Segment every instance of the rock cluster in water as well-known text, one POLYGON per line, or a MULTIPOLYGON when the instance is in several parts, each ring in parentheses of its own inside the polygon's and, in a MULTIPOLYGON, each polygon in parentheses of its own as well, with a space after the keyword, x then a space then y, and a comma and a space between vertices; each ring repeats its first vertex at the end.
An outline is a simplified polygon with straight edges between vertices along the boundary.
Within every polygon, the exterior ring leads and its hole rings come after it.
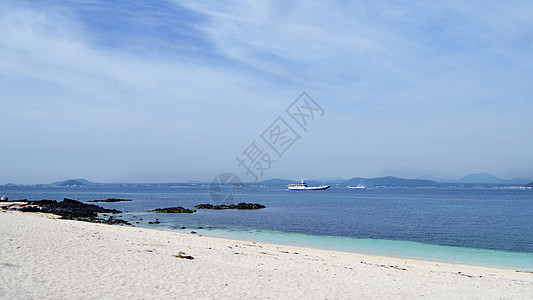
POLYGON ((218 205, 204 204, 200 204, 195 206, 196 209, 209 209, 220 210, 229 209, 248 210, 252 210, 266 208, 263 205, 255 203, 240 203, 236 205, 235 204, 225 205, 218 205))
POLYGON ((105 200, 96 200, 86 201, 89 202, 120 202, 133 201, 130 199, 119 199, 113 198, 109 198, 105 200))
POLYGON ((115 225, 132 225, 126 221, 110 215, 107 219, 98 217, 98 213, 107 213, 118 214, 122 212, 114 209, 106 209, 97 205, 87 204, 78 201, 65 198, 61 203, 53 200, 25 201, 27 204, 17 210, 24 212, 35 212, 48 213, 58 215, 63 219, 67 219, 115 225))
POLYGON ((103 218, 76 218, 76 220, 82 221, 86 221, 96 223, 101 223, 111 225, 132 225, 132 224, 122 219, 116 218, 113 216, 109 216, 107 219, 103 218))
POLYGON ((109 213, 118 214, 122 212, 114 209, 108 209, 95 205, 82 203, 82 202, 65 198, 61 203, 54 200, 27 201, 28 205, 20 209, 20 211, 27 212, 38 212, 49 213, 59 215, 64 219, 91 218, 96 218, 99 213, 109 213))
POLYGON ((168 208, 159 208, 152 210, 148 211, 150 212, 161 213, 192 213, 196 211, 194 210, 188 209, 181 207, 170 207, 168 208))
POLYGON ((238 204, 222 205, 202 204, 196 205, 194 209, 189 209, 181 207, 158 208, 153 210, 149 210, 149 212, 162 213, 192 213, 196 212, 196 209, 201 209, 224 210, 228 209, 249 210, 253 210, 265 208, 263 205, 255 203, 240 203, 238 204))

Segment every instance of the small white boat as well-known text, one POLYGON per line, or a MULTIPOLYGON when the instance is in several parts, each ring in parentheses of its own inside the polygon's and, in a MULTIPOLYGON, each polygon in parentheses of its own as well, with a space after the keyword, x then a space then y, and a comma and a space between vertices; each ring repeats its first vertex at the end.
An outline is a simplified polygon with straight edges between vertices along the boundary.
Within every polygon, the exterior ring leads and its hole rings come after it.
POLYGON ((346 186, 350 189, 365 189, 367 188, 366 185, 365 185, 361 183, 360 183, 356 186, 346 186))
POLYGON ((317 186, 311 187, 306 184, 302 178, 301 182, 294 184, 289 184, 288 187, 289 190, 325 190, 329 188, 331 186, 327 185, 317 186))
POLYGON ((4 194, 0 199, 0 201, 8 201, 8 196, 7 198, 4 194))

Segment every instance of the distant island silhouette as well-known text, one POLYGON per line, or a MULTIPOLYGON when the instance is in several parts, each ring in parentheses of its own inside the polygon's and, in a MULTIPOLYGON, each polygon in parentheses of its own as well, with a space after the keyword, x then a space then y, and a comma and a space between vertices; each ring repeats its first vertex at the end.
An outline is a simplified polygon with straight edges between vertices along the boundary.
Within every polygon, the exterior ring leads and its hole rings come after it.
MULTIPOLYGON (((517 178, 508 180, 499 178, 486 172, 481 172, 466 175, 458 179, 452 180, 440 180, 429 176, 423 176, 415 179, 390 176, 370 178, 360 177, 354 177, 350 179, 345 179, 341 177, 335 177, 327 179, 313 179, 305 180, 309 184, 316 185, 325 182, 329 185, 333 186, 350 186, 362 183, 368 187, 464 187, 487 186, 516 186, 533 187, 533 180, 528 178, 517 178)), ((114 183, 102 183, 92 182, 86 179, 79 178, 77 179, 70 179, 44 184, 32 184, 29 186, 79 187, 113 185, 159 185, 163 186, 182 185, 207 185, 211 182, 204 182, 196 180, 192 180, 185 182, 145 183, 130 183, 126 182, 114 183)), ((279 186, 286 186, 291 183, 299 181, 294 179, 272 178, 258 182, 243 182, 243 184, 250 185, 279 186)), ((12 183, 7 183, 1 186, 7 187, 20 186, 28 186, 28 184, 24 185, 20 185, 12 183)))

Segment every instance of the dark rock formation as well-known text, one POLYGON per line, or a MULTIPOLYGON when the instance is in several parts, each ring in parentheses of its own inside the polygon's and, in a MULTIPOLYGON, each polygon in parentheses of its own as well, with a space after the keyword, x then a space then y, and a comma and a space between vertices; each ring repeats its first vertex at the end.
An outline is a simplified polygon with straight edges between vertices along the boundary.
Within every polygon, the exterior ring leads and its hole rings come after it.
POLYGON ((53 200, 28 201, 29 206, 21 208, 20 210, 26 212, 38 212, 49 213, 59 215, 64 219, 91 218, 96 218, 99 213, 110 213, 117 214, 122 212, 114 209, 106 209, 102 207, 90 204, 85 204, 78 201, 65 198, 61 203, 53 200))
POLYGON ((231 209, 248 210, 252 210, 266 208, 263 205, 255 203, 240 203, 236 205, 235 204, 227 205, 218 205, 204 204, 200 204, 195 206, 196 209, 211 209, 218 210, 231 209))
POLYGON ((161 213, 192 213, 196 211, 194 210, 188 209, 181 207, 170 207, 168 208, 159 208, 152 210, 148 211, 150 212, 161 213))
MULTIPOLYGON (((63 219, 67 219, 114 225, 132 225, 128 222, 109 215, 107 219, 98 217, 98 213, 109 213, 116 214, 121 213, 120 211, 113 209, 106 209, 102 207, 90 204, 86 204, 78 201, 65 198, 61 203, 54 200, 50 200, 28 201, 23 207, 14 209, 25 212, 35 212, 48 213, 58 215, 63 219)), ((6 207, 6 209, 13 209, 13 208, 6 207)))
POLYGON ((96 223, 101 223, 111 225, 132 225, 132 224, 124 220, 116 218, 112 216, 111 216, 107 218, 109 219, 101 218, 76 218, 76 220, 83 221, 91 222, 96 223))
POLYGON ((120 202, 133 201, 130 199, 119 199, 113 198, 109 198, 105 200, 91 200, 86 202, 120 202))

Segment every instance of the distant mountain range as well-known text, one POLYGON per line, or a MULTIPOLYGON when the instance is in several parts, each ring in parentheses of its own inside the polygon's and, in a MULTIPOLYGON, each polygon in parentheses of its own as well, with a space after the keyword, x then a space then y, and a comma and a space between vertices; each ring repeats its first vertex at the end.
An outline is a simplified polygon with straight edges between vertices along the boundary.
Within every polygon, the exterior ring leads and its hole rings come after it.
MULTIPOLYGON (((355 177, 347 180, 340 177, 331 178, 331 180, 326 180, 326 183, 330 185, 356 185, 360 183, 364 184, 369 187, 383 186, 398 187, 417 187, 440 186, 448 186, 452 185, 457 186, 471 186, 482 185, 495 186, 500 185, 504 186, 517 185, 522 186, 527 184, 533 187, 533 183, 531 179, 527 178, 517 178, 509 180, 501 179, 486 172, 482 172, 480 173, 470 174, 466 175, 459 179, 453 180, 440 180, 431 176, 425 176, 415 179, 410 179, 392 176, 381 177, 377 178, 371 178, 355 177)), ((281 179, 277 178, 263 181, 259 183, 266 185, 285 185, 296 182, 295 180, 281 179)), ((324 181, 314 180, 305 180, 310 185, 322 184, 324 181)))
MULTIPOLYGON (((440 180, 431 176, 423 176, 416 179, 412 179, 390 176, 375 178, 354 177, 348 180, 341 177, 335 177, 324 179, 311 179, 305 181, 310 185, 320 185, 323 183, 334 186, 337 185, 341 186, 354 185, 361 183, 369 187, 387 186, 390 187, 408 187, 449 186, 474 186, 479 185, 496 186, 500 185, 505 186, 515 185, 533 187, 533 181, 528 178, 517 178, 509 180, 500 179, 486 172, 469 174, 455 180, 440 180)), ((46 184, 36 184, 39 186, 52 186, 73 187, 103 185, 118 185, 135 184, 158 185, 170 185, 183 184, 187 185, 206 184, 210 182, 192 181, 184 183, 97 183, 84 179, 81 178, 77 179, 69 179, 46 184)), ((285 186, 290 183, 298 182, 300 180, 295 180, 276 178, 260 181, 258 184, 270 186, 285 186)), ((3 187, 14 186, 18 184, 8 183, 3 187)))

